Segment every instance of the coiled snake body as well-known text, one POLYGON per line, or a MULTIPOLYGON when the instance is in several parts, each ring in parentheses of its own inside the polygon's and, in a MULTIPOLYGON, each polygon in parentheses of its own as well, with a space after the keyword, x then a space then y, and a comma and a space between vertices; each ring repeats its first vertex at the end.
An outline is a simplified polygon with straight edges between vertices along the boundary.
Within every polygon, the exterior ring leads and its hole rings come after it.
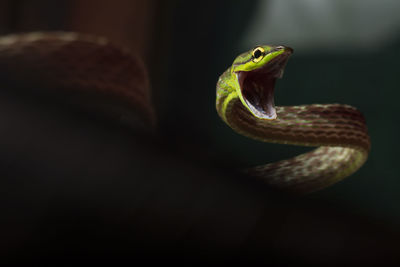
MULTIPOLYGON (((370 146, 365 120, 360 112, 351 106, 338 104, 293 106, 289 107, 273 107, 273 89, 276 78, 281 76, 291 49, 284 47, 261 46, 239 56, 231 67, 220 78, 217 85, 216 107, 219 114, 228 125, 241 134, 263 141, 320 147, 310 152, 291 159, 265 165, 248 170, 250 174, 263 178, 268 184, 296 191, 306 192, 318 190, 344 178, 357 170, 366 161, 370 146)), ((73 33, 55 32, 51 33, 32 33, 0 37, 0 72, 2 76, 15 82, 31 85, 63 98, 71 102, 124 121, 132 125, 153 125, 155 120, 145 68, 138 58, 128 51, 118 48, 105 39, 73 33)))
POLYGON ((233 129, 241 134, 261 141, 308 146, 319 146, 315 150, 290 159, 264 165, 247 170, 248 173, 263 179, 269 184, 286 190, 298 192, 311 192, 328 186, 350 175, 363 165, 367 158, 370 147, 370 142, 364 117, 357 109, 351 106, 339 104, 287 106, 274 107, 273 91, 276 79, 281 77, 288 58, 292 54, 292 49, 284 46, 260 46, 237 57, 232 66, 220 77, 217 86, 216 108, 222 119, 233 129))
POLYGON ((119 120, 128 125, 136 128, 147 129, 151 128, 155 122, 155 116, 153 106, 150 99, 150 90, 145 67, 139 58, 134 54, 113 44, 104 38, 70 32, 32 32, 32 33, 9 35, 0 38, 0 72, 1 78, 8 80, 20 87, 34 88, 35 92, 23 92, 37 95, 42 94, 44 100, 56 103, 58 99, 71 105, 78 105, 83 109, 100 113, 114 120, 119 120))

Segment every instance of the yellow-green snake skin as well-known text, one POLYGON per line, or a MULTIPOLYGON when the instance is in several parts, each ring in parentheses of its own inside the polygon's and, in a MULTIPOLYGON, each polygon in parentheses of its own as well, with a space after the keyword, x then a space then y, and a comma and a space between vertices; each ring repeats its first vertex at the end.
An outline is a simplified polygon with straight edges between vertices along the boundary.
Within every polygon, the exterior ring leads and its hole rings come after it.
POLYGON ((260 178, 270 185, 285 190, 298 193, 305 193, 315 191, 328 186, 350 175, 360 168, 367 159, 370 148, 370 141, 365 120, 361 112, 352 106, 340 104, 321 104, 290 106, 274 106, 273 97, 274 81, 282 76, 284 67, 293 50, 283 46, 259 46, 251 51, 244 53, 237 57, 232 66, 221 75, 217 83, 216 100, 216 107, 220 116, 232 129, 241 134, 260 141, 287 144, 319 147, 309 152, 289 159, 248 169, 247 173, 260 178))

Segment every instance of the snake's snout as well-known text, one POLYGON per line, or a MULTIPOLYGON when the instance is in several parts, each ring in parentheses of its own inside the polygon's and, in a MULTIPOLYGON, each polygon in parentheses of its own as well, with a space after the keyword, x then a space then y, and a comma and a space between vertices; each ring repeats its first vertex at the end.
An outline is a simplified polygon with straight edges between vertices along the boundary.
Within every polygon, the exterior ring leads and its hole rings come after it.
POLYGON ((285 53, 289 55, 291 55, 294 51, 291 47, 280 45, 276 46, 271 52, 272 52, 284 50, 284 54, 285 53))

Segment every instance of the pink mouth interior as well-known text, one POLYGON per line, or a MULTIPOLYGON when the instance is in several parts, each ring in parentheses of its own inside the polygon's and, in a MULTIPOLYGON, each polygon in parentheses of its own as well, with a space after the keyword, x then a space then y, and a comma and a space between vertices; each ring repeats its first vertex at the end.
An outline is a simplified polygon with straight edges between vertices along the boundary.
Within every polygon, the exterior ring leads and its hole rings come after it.
POLYGON ((244 100, 254 115, 259 118, 271 120, 277 118, 274 102, 274 90, 276 79, 282 77, 284 68, 287 62, 289 54, 283 53, 272 60, 266 65, 259 69, 251 71, 239 71, 238 74, 239 82, 244 100))

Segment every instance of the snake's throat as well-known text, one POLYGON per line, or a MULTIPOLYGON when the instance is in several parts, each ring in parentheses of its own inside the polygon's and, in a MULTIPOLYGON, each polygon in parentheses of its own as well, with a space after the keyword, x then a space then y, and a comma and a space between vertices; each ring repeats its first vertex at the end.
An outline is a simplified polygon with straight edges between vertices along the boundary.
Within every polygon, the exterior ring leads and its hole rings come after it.
POLYGON ((287 53, 284 53, 276 57, 263 67, 252 71, 241 71, 237 72, 241 93, 245 102, 253 115, 260 119, 269 120, 277 119, 277 116, 274 101, 274 91, 276 80, 282 77, 284 68, 291 53, 291 50, 287 53))

